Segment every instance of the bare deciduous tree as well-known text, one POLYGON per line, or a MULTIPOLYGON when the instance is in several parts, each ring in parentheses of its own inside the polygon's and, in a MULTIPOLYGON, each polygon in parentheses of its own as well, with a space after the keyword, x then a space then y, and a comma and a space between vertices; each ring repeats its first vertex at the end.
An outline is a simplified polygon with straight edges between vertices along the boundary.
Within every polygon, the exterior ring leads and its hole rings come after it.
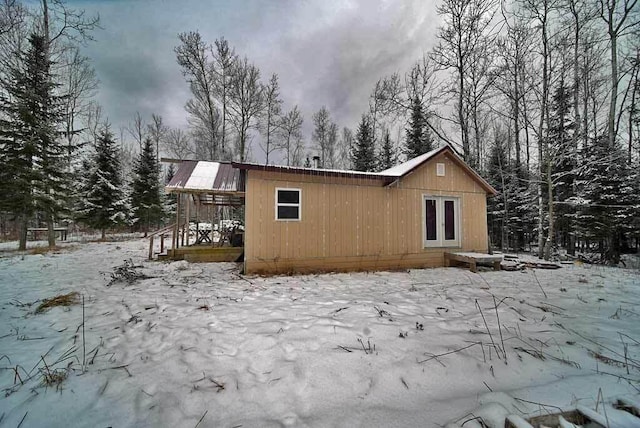
POLYGON ((608 119, 607 126, 609 146, 613 149, 618 131, 616 109, 617 109, 619 85, 618 42, 620 38, 630 33, 632 29, 640 24, 640 12, 637 11, 638 0, 598 0, 599 10, 599 15, 606 25, 610 44, 610 98, 608 119))
POLYGON ((301 132, 303 121, 303 117, 296 104, 293 109, 289 111, 280 118, 280 125, 279 129, 281 136, 281 143, 280 148, 284 150, 286 154, 286 164, 287 166, 291 165, 295 154, 295 144, 299 141, 301 141, 302 136, 301 132))
POLYGON ((312 116, 314 125, 314 129, 312 138, 316 146, 316 148, 320 157, 320 163, 322 168, 327 168, 333 163, 333 159, 331 157, 333 153, 332 141, 332 129, 336 126, 331 120, 329 110, 323 105, 321 109, 312 116))
POLYGON ((180 45, 174 49, 178 63, 182 68, 182 73, 187 79, 193 97, 187 102, 186 109, 190 116, 189 121, 193 128, 193 132, 197 143, 208 147, 208 155, 207 159, 214 160, 221 158, 227 158, 221 147, 219 126, 221 122, 219 110, 214 99, 215 85, 215 77, 214 68, 210 56, 210 48, 202 39, 201 35, 197 32, 179 33, 180 45))
POLYGON ((166 137, 163 142, 163 148, 168 152, 170 156, 181 160, 185 159, 194 154, 194 152, 187 134, 181 128, 172 128, 168 130, 166 137))
POLYGON ((265 163, 269 165, 269 157, 272 152, 280 147, 278 143, 273 141, 274 137, 278 135, 278 131, 281 125, 282 101, 280 97, 278 79, 277 74, 273 74, 269 82, 263 86, 264 102, 264 109, 261 116, 260 130, 265 138, 263 150, 266 155, 265 163))
POLYGON ((139 112, 136 112, 134 116, 133 121, 127 125, 126 129, 129 134, 134 140, 137 143, 139 150, 142 150, 143 141, 146 135, 147 125, 142 118, 139 112))
POLYGON ((227 40, 221 38, 214 41, 215 49, 213 56, 214 61, 213 70, 215 76, 214 85, 215 92, 221 105, 222 111, 221 151, 224 153, 228 150, 227 145, 227 123, 229 114, 228 109, 230 88, 232 83, 232 76, 234 65, 238 59, 233 48, 230 47, 227 40))
POLYGON ((461 144, 465 160, 474 163, 472 156, 470 141, 471 116, 468 96, 469 90, 468 79, 470 70, 475 67, 480 66, 476 60, 480 50, 483 46, 483 39, 493 32, 491 27, 496 10, 497 0, 445 0, 436 8, 444 23, 438 34, 439 42, 433 52, 433 58, 442 68, 453 71, 453 80, 449 90, 456 97, 455 108, 455 124, 460 127, 461 144))
POLYGON ((152 119, 151 124, 147 124, 147 133, 151 140, 155 145, 156 157, 156 161, 159 162, 160 156, 160 148, 169 131, 168 127, 164 125, 162 117, 156 113, 152 114, 152 119))
POLYGON ((246 56, 243 60, 237 60, 233 68, 231 89, 229 107, 232 113, 232 121, 238 134, 235 158, 242 162, 246 159, 248 150, 248 135, 249 129, 255 126, 255 122, 262 111, 264 107, 264 99, 263 88, 259 81, 260 77, 260 71, 254 64, 250 64, 246 56))

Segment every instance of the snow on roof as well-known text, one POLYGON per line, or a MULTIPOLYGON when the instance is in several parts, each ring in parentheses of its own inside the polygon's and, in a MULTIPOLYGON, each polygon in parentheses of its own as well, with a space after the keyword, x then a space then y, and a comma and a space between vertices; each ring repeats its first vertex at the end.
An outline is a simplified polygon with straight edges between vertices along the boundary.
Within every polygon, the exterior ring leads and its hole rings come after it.
POLYGON ((227 163, 204 161, 182 161, 179 166, 172 180, 168 183, 166 187, 168 191, 174 190, 187 191, 214 191, 220 193, 228 192, 232 193, 237 192, 244 192, 244 180, 240 170, 227 163))
POLYGON ((196 165, 186 183, 184 188, 207 190, 212 189, 219 167, 219 163, 213 162, 200 161, 196 165))
POLYGON ((442 147, 433 150, 424 154, 388 169, 379 172, 378 174, 382 175, 400 177, 406 174, 421 164, 437 154, 442 151, 446 147, 442 147))
POLYGON ((312 168, 278 165, 268 165, 253 163, 247 163, 245 162, 241 163, 233 162, 233 166, 237 168, 259 170, 284 172, 299 173, 304 173, 312 175, 333 175, 356 176, 367 178, 385 178, 387 176, 379 172, 373 172, 337 169, 312 168))
POLYGON ((255 169, 299 173, 320 174, 335 175, 354 176, 366 178, 383 179, 393 179, 401 177, 420 165, 432 157, 445 150, 447 146, 436 149, 400 164, 386 170, 375 172, 367 172, 350 170, 330 169, 323 169, 296 167, 275 165, 266 165, 251 163, 233 163, 234 166, 243 169, 255 169))

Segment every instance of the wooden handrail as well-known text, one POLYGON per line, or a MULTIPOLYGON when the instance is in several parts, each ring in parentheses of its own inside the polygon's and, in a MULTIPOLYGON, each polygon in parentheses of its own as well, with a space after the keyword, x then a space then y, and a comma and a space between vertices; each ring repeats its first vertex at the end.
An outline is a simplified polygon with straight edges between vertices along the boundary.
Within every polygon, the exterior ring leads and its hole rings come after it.
POLYGON ((156 230, 155 232, 148 234, 147 238, 148 237, 157 236, 157 235, 166 233, 167 232, 173 231, 174 227, 175 227, 175 223, 172 224, 164 227, 164 228, 156 230))

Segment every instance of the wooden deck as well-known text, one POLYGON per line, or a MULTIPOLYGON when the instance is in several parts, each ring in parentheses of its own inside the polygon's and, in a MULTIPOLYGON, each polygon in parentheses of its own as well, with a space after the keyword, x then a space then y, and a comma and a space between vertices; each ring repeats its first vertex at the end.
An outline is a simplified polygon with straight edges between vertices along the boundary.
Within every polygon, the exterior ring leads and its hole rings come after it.
POLYGON ((212 247, 208 245, 205 246, 189 246, 181 247, 175 250, 168 250, 166 254, 162 254, 158 256, 158 260, 185 260, 192 263, 195 262, 237 262, 243 253, 244 249, 243 247, 212 247))
POLYGON ((493 266, 494 270, 498 271, 502 268, 500 266, 503 258, 502 255, 493 255, 481 253, 465 252, 445 252, 444 255, 445 266, 447 267, 462 264, 468 265, 471 272, 477 272, 477 264, 489 264, 493 266))

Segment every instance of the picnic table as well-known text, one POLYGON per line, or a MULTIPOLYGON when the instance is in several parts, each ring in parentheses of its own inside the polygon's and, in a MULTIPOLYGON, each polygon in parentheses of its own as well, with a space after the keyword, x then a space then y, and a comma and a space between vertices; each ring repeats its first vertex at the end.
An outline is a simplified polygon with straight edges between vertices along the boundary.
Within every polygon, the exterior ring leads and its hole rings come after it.
POLYGON ((212 243, 211 234, 211 230, 209 229, 198 229, 197 232, 196 240, 195 244, 210 243, 212 243))

